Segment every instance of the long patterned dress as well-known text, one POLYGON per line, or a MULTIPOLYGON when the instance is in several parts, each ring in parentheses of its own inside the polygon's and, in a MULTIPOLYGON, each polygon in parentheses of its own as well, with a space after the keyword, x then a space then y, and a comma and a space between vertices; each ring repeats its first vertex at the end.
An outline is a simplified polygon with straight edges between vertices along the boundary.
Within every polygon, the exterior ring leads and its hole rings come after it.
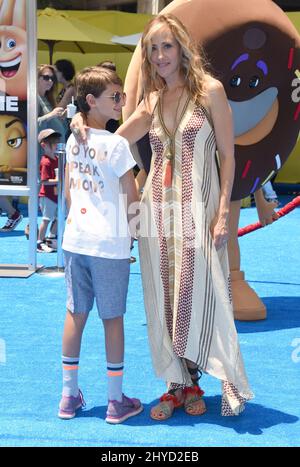
POLYGON ((205 108, 189 101, 175 134, 175 154, 171 187, 164 187, 163 180, 167 162, 166 154, 169 149, 170 139, 163 122, 159 105, 155 107, 150 134, 150 141, 153 152, 151 166, 142 197, 139 247, 145 304, 151 353, 156 374, 170 384, 190 386, 192 382, 184 358, 196 363, 199 369, 221 380, 223 392, 222 403, 222 415, 237 415, 243 410, 245 401, 253 397, 248 385, 234 322, 230 293, 229 269, 226 245, 217 251, 214 246, 209 227, 219 205, 220 186, 216 157, 216 142, 214 132, 205 108))

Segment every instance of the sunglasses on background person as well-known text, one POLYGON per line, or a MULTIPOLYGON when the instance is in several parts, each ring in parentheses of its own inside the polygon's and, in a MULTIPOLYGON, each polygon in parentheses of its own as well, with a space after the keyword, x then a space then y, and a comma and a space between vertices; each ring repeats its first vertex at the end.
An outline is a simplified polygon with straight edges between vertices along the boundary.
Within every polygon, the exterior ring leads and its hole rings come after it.
POLYGON ((120 92, 118 91, 113 94, 109 96, 103 96, 112 99, 117 104, 121 102, 121 101, 125 102, 126 100, 126 93, 124 92, 120 92))
POLYGON ((50 81, 54 82, 55 79, 53 75, 40 75, 41 78, 45 81, 50 81))

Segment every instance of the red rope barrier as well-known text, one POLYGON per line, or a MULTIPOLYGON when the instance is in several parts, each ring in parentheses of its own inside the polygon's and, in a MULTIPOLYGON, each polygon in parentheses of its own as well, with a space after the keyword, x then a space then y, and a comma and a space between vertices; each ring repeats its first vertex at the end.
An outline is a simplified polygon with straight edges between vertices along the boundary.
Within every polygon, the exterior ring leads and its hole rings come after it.
MULTIPOLYGON (((293 210, 297 207, 300 206, 300 196, 295 197, 292 201, 288 203, 282 208, 278 211, 276 212, 278 216, 278 219, 284 216, 293 210)), ((241 228, 238 229, 238 237, 239 237, 254 231, 263 227, 261 223, 260 222, 256 222, 256 223, 248 225, 248 226, 241 228)))

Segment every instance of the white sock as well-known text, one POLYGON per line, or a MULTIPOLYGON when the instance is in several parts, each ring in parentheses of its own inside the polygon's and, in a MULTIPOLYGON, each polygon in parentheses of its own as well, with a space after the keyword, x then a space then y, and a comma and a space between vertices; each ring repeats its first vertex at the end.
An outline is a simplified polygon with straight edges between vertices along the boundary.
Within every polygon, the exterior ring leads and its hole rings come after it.
POLYGON ((78 383, 79 358, 62 356, 63 370, 63 396, 70 396, 77 397, 79 392, 78 383))
POLYGON ((107 362, 108 389, 108 400, 114 400, 122 402, 122 390, 123 374, 124 362, 118 363, 111 363, 107 362))

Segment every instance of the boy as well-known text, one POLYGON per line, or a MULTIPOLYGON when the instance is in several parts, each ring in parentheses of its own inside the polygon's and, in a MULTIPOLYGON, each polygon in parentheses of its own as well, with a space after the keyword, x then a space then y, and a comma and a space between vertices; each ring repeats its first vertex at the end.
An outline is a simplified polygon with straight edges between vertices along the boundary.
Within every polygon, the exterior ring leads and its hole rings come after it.
MULTIPOLYGON (((52 252, 56 250, 47 245, 46 240, 46 233, 50 220, 56 226, 55 220, 57 216, 57 186, 58 180, 56 174, 56 170, 58 167, 58 162, 56 154, 57 146, 60 140, 61 134, 52 129, 45 129, 40 132, 38 136, 38 141, 43 151, 43 155, 40 162, 40 180, 39 203, 42 214, 42 222, 39 228, 38 234, 37 247, 37 252, 48 253, 52 252)), ((51 232, 52 236, 56 233, 55 232, 51 232)))
POLYGON ((73 418, 77 409, 85 405, 77 380, 82 333, 95 298, 97 304, 98 312, 104 326, 108 384, 108 404, 106 419, 108 423, 117 424, 141 412, 144 408, 139 400, 125 396, 122 391, 122 385, 124 361, 124 339, 123 316, 126 310, 126 301, 129 277, 129 266, 131 238, 128 226, 128 217, 124 197, 127 197, 127 207, 138 200, 132 168, 136 165, 127 143, 123 137, 108 132, 105 128, 108 119, 119 120, 125 100, 125 96, 122 90, 122 82, 115 72, 97 67, 89 67, 81 71, 76 77, 75 83, 78 107, 85 117, 89 130, 86 145, 78 145, 72 134, 67 143, 67 158, 65 183, 67 203, 69 210, 63 241, 67 290, 67 310, 63 338, 63 390, 58 416, 65 419, 73 418))

